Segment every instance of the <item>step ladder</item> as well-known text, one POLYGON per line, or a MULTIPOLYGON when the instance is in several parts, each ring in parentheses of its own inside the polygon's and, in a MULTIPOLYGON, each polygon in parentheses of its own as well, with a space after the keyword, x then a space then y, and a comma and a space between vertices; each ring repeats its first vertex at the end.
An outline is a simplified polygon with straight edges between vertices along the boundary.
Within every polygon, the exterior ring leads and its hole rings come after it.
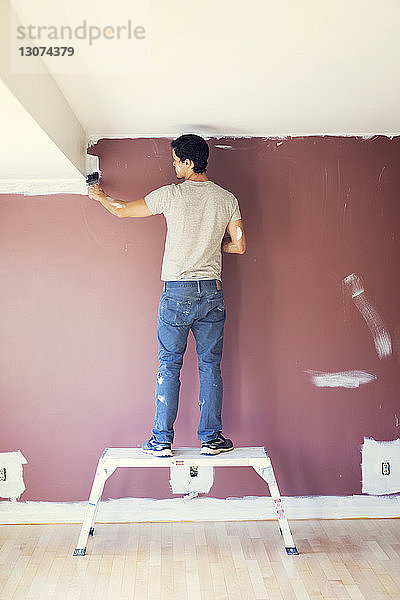
POLYGON ((145 453, 139 448, 106 448, 99 460, 78 542, 73 554, 75 556, 85 556, 88 536, 94 534, 94 525, 102 494, 106 480, 112 475, 117 468, 128 467, 167 467, 183 465, 193 467, 210 466, 214 467, 227 466, 251 466, 264 479, 268 486, 274 505, 281 533, 283 537, 285 548, 288 555, 298 555, 283 506, 271 461, 264 447, 244 447, 216 455, 201 455, 198 448, 174 448, 172 457, 158 457, 145 453))

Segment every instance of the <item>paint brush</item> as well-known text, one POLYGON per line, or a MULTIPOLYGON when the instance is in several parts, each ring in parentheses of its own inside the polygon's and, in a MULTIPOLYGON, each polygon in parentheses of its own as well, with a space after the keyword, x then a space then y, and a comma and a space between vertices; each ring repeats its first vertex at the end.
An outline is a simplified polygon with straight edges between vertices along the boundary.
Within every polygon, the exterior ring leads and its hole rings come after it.
POLYGON ((96 172, 91 173, 86 176, 86 185, 88 186, 92 185, 97 184, 99 183, 100 177, 99 172, 96 171, 96 172))

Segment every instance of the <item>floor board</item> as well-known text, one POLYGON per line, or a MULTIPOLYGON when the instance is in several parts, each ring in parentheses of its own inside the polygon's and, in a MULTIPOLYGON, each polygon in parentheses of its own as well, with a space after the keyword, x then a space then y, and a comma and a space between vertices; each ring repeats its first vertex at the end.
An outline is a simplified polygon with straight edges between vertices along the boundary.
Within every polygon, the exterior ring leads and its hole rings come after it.
POLYGON ((292 533, 300 555, 287 557, 276 521, 139 523, 123 524, 97 524, 94 536, 89 538, 86 557, 72 557, 81 525, 0 525, 0 600, 265 600, 400 600, 400 519, 345 520, 291 521, 292 533))

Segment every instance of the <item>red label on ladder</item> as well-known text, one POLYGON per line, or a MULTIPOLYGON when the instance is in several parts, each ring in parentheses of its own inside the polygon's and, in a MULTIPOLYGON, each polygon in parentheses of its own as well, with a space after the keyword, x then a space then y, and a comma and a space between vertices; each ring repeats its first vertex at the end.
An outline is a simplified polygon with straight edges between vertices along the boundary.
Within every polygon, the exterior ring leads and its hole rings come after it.
POLYGON ((280 497, 279 499, 274 499, 275 507, 278 517, 278 519, 283 519, 285 518, 285 514, 280 497))

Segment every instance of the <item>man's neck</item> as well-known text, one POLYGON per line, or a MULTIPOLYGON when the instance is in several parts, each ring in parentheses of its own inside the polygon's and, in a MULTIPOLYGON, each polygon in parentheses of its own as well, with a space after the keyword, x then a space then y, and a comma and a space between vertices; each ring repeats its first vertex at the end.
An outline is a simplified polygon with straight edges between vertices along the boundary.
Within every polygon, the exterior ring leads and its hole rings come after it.
POLYGON ((209 181, 206 175, 204 174, 193 174, 184 180, 196 181, 200 181, 198 182, 205 181, 209 181))

